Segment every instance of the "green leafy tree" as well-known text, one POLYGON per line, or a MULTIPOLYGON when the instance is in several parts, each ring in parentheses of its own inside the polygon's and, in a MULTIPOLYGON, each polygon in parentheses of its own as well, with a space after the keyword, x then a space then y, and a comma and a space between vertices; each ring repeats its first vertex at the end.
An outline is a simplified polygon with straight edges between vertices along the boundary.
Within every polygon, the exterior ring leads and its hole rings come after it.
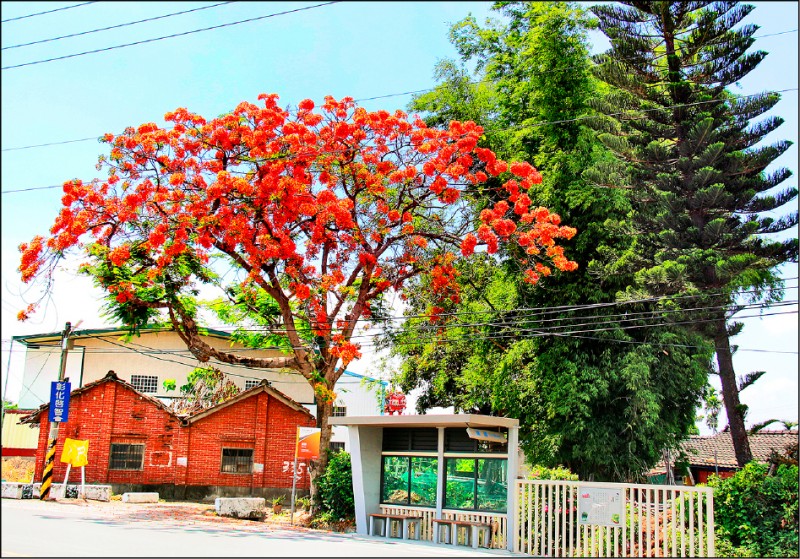
POLYGON ((775 189, 792 174, 784 167, 767 174, 766 168, 792 144, 786 140, 767 145, 760 142, 784 121, 774 116, 752 121, 774 107, 780 98, 776 92, 740 97, 726 89, 748 75, 767 54, 762 51, 747 52, 754 43, 755 24, 739 24, 755 7, 731 2, 633 2, 592 6, 600 28, 611 40, 611 50, 598 57, 597 76, 615 89, 592 105, 605 116, 593 122, 604 145, 614 153, 620 164, 596 168, 586 175, 598 183, 606 181, 610 169, 617 168, 617 187, 629 189, 634 205, 636 245, 625 258, 635 272, 638 289, 628 289, 628 296, 639 299, 646 294, 682 297, 674 304, 695 309, 685 320, 714 345, 724 405, 740 467, 752 458, 745 426, 746 407, 741 403, 732 358, 731 338, 740 332, 743 324, 730 320, 747 303, 772 303, 782 298, 782 283, 775 269, 782 263, 797 261, 798 239, 770 240, 798 223, 796 210, 776 219, 763 214, 777 211, 797 197, 797 188, 775 189))
MULTIPOLYGON (((453 405, 459 410, 513 416, 521 420, 521 444, 532 462, 554 466, 565 464, 584 478, 625 479, 636 477, 659 459, 662 448, 672 446, 692 428, 695 406, 702 392, 711 353, 697 338, 674 327, 653 328, 668 317, 651 301, 617 310, 614 295, 634 282, 620 260, 635 240, 625 233, 631 206, 624 192, 588 185, 581 175, 586 167, 611 158, 578 118, 590 114, 586 102, 602 88, 591 76, 586 31, 592 24, 580 9, 567 3, 499 2, 494 7, 505 19, 480 26, 471 16, 451 27, 451 38, 465 61, 474 62, 481 78, 471 85, 466 70, 452 62, 440 63, 436 75, 445 82, 432 92, 416 98, 411 108, 423 111, 432 123, 472 115, 488 131, 482 141, 499 153, 525 155, 544 171, 544 181, 532 195, 537 203, 550 205, 562 218, 580 223, 579 233, 570 243, 571 254, 580 265, 576 273, 542 278, 539 290, 529 289, 511 251, 501 265, 489 255, 460 268, 461 300, 447 309, 456 313, 441 336, 435 326, 424 326, 424 319, 412 320, 393 338, 397 352, 404 357, 400 380, 403 388, 422 387, 418 408, 453 405), (649 319, 636 320, 620 316, 625 311, 649 319), (598 305, 596 309, 576 310, 576 306, 598 305)), ((423 314, 430 303, 429 286, 422 280, 407 296, 411 315, 423 314)), ((485 191, 483 204, 491 204, 490 191, 485 191)))

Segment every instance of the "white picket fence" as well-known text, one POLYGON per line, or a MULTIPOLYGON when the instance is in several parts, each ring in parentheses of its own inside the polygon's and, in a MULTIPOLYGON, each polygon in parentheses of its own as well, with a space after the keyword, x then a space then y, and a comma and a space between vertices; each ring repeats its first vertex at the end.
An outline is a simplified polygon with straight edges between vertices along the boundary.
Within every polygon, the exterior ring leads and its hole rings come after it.
POLYGON ((639 484, 624 484, 546 480, 517 480, 518 491, 515 508, 516 519, 514 552, 547 557, 714 557, 713 489, 706 487, 693 487, 639 484), (589 523, 590 519, 579 520, 579 499, 606 490, 621 497, 622 518, 615 518, 616 526, 589 523))

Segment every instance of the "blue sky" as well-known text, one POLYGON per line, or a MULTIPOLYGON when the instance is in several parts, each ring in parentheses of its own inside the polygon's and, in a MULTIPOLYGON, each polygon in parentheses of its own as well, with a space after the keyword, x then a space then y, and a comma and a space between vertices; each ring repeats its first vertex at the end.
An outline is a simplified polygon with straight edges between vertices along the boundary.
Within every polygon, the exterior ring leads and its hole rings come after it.
MULTIPOLYGON (((2 290, 2 372, 5 385, 9 362, 8 395, 13 400, 21 387, 20 345, 9 360, 9 339, 15 335, 62 330, 65 321, 83 320, 82 328, 105 326, 98 312, 99 292, 67 270, 59 276, 48 311, 26 323, 17 322, 14 315, 25 306, 25 290, 18 280, 18 244, 47 232, 59 208, 61 188, 44 188, 74 178, 91 179, 103 146, 92 140, 25 149, 20 147, 90 138, 147 122, 163 123, 163 114, 181 106, 211 118, 231 109, 242 100, 257 102, 258 93, 278 93, 284 106, 309 98, 319 102, 325 95, 352 96, 368 109, 405 109, 411 95, 391 95, 433 87, 434 63, 457 53, 447 39, 448 26, 471 12, 481 20, 490 13, 488 2, 345 2, 313 8, 321 2, 235 2, 174 17, 26 47, 6 48, 16 45, 212 5, 217 2, 97 2, 75 8, 2 23, 2 67, 116 46, 306 7, 310 9, 197 33, 2 71, 2 290)), ((774 417, 797 421, 798 412, 797 314, 747 318, 735 360, 738 374, 766 369, 769 373, 741 395, 750 408, 749 423, 774 417)), ((759 2, 747 21, 759 25, 757 47, 770 53, 760 67, 745 78, 734 92, 742 94, 789 89, 773 112, 787 121, 766 140, 797 139, 798 4, 791 2, 759 2)), ((2 20, 73 5, 80 2, 2 2, 2 20)), ((797 301, 798 266, 793 264, 782 270, 791 288, 786 298, 797 301)), ((777 163, 798 173, 796 144, 777 163)), ((376 373, 373 358, 350 366, 354 371, 376 373)), ((594 35, 595 51, 605 48, 604 38, 594 35)), ((798 185, 795 176, 784 185, 798 185)), ((788 233, 797 237, 797 227, 788 233)))

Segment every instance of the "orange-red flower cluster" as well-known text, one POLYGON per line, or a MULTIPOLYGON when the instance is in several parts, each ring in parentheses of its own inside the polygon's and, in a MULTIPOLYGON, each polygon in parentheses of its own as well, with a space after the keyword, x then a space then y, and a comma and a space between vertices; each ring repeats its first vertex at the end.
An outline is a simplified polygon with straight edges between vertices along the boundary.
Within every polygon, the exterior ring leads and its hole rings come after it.
MULTIPOLYGON (((47 239, 38 237, 22 247, 21 274, 26 283, 49 272, 56 256, 87 242, 111 248, 94 254, 115 267, 130 263, 132 246, 137 246, 137 285, 191 285, 184 263, 204 264, 215 254, 224 254, 244 271, 243 281, 282 295, 281 304, 300 305, 286 312, 301 312, 344 364, 360 355, 357 346, 345 339, 333 342, 333 325, 350 336, 355 322, 369 309, 369 301, 390 287, 398 289, 415 274, 430 273, 432 289, 441 297, 441 306, 459 300, 455 256, 468 257, 483 247, 489 254, 499 251, 501 243, 515 243, 525 248, 529 282, 550 274, 551 266, 562 271, 576 268, 557 243, 576 234, 545 208, 533 208, 529 189, 542 182, 540 173, 527 162, 503 162, 489 149, 477 147, 484 130, 473 122, 452 122, 444 129, 432 128, 402 111, 366 111, 349 98, 337 100, 328 95, 320 106, 309 99, 301 101, 295 114, 280 107, 277 94, 261 94, 258 104, 242 102, 231 113, 209 120, 182 107, 164 116, 171 128, 148 123, 102 139, 109 144, 110 157, 101 159, 99 167, 108 170, 108 180, 65 182, 62 208, 47 239), (461 235, 464 223, 448 222, 464 202, 465 185, 480 184, 500 174, 505 182, 495 193, 496 203, 482 212, 477 232, 461 235)), ((104 288, 122 304, 136 297, 136 289, 110 278, 104 288)))

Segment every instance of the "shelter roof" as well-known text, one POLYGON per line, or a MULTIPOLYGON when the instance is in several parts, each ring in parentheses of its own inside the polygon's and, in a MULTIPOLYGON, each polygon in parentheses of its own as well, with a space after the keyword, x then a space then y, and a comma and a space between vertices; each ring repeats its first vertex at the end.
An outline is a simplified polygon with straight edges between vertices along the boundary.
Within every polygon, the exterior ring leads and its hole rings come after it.
POLYGON ((518 427, 520 421, 510 418, 471 414, 432 414, 428 415, 391 415, 332 417, 328 420, 331 425, 381 427, 462 427, 485 428, 503 428, 518 427))

